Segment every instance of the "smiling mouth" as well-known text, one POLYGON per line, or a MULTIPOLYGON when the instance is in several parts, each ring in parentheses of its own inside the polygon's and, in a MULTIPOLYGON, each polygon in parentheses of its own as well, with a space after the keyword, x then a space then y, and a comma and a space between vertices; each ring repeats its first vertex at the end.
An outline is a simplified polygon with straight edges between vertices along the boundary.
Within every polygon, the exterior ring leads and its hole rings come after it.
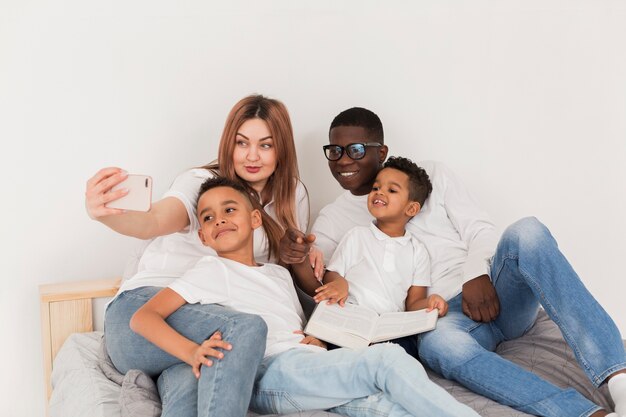
POLYGON ((338 172, 338 175, 341 177, 345 178, 349 178, 357 174, 359 172, 357 171, 352 171, 350 172, 338 172))
POLYGON ((221 230, 215 235, 214 239, 216 240, 223 235, 229 232, 235 231, 235 229, 224 229, 222 230, 221 230))
POLYGON ((374 199, 372 203, 375 206, 386 206, 387 204, 386 202, 380 199, 374 199))

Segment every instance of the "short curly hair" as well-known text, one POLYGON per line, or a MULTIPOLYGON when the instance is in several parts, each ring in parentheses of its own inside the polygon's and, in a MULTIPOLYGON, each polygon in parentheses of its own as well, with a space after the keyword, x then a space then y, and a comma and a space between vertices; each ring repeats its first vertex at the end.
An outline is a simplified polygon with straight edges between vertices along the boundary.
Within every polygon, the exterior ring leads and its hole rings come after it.
POLYGON ((384 164, 382 169, 391 168, 401 171, 409 176, 409 200, 418 202, 422 206, 432 191, 433 188, 428 175, 424 169, 420 167, 408 158, 391 156, 384 164))
POLYGON ((343 126, 351 126, 364 128, 369 136, 367 139, 375 141, 384 144, 384 134, 382 122, 378 116, 373 112, 367 109, 360 107, 354 107, 343 111, 336 116, 331 123, 329 130, 329 135, 332 128, 343 126))
POLYGON ((231 188, 237 191, 244 196, 251 206, 255 207, 254 206, 252 199, 249 193, 246 188, 241 182, 223 177, 219 176, 211 177, 204 181, 200 187, 197 200, 206 192, 214 188, 221 187, 226 187, 231 188))

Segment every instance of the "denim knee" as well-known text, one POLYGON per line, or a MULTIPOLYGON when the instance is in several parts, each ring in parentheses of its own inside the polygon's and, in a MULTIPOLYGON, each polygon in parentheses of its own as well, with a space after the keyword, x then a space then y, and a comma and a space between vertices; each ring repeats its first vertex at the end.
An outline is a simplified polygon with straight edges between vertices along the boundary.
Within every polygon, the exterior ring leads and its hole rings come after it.
POLYGON ((232 331, 234 337, 244 337, 262 345, 264 348, 268 330, 266 322, 259 316, 245 313, 241 313, 235 317, 230 319, 227 323, 224 332, 232 331))
POLYGON ((419 357, 422 363, 439 373, 448 378, 460 367, 484 350, 469 333, 461 330, 455 330, 453 331, 433 331, 425 334, 420 338, 419 351, 419 357))
POLYGON ((504 245, 509 248, 513 247, 517 247, 516 253, 520 250, 533 251, 545 248, 546 243, 552 243, 553 239, 547 227, 535 217, 527 217, 519 220, 509 226, 504 232, 500 241, 500 246, 504 245))
POLYGON ((364 353, 363 359, 368 363, 377 367, 389 368, 396 362, 410 358, 414 360, 402 347, 394 343, 379 343, 369 347, 363 351, 364 353))
POLYGON ((243 346, 243 350, 237 349, 240 355, 260 363, 265 353, 267 332, 268 330, 266 322, 260 317, 252 314, 241 313, 231 318, 222 326, 222 335, 223 339, 238 348, 243 346))

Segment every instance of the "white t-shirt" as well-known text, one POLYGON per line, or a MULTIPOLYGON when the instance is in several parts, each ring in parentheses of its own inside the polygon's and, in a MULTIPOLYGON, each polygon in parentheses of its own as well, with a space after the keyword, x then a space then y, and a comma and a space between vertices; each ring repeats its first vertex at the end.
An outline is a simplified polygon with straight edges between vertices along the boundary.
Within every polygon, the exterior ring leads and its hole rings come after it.
MULTIPOLYGON (((460 293, 464 283, 481 275, 490 273, 490 260, 495 250, 499 235, 485 211, 480 209, 461 181, 443 164, 431 161, 419 163, 428 173, 433 187, 433 191, 418 214, 407 225, 407 229, 425 245, 430 256, 431 268, 431 286, 428 293, 437 293, 448 300, 460 293)), ((367 209, 367 196, 355 196, 346 191, 333 202, 322 209, 314 224, 311 232, 316 235, 315 243, 322 251, 326 260, 330 259, 342 237, 356 225, 366 226, 374 219, 367 209)))
POLYGON ((391 237, 378 229, 373 222, 368 226, 357 226, 350 230, 340 242, 326 269, 340 273, 349 283, 349 302, 371 308, 379 314, 390 312, 405 311, 405 302, 408 289, 412 286, 430 286, 430 265, 428 251, 408 230, 403 237, 391 237))
POLYGON ((252 267, 227 259, 215 256, 206 256, 180 278, 171 283, 169 287, 190 303, 217 304, 242 312, 259 315, 267 323, 268 331, 265 356, 271 356, 293 348, 308 348, 314 350, 324 350, 315 346, 299 344, 304 336, 293 331, 302 330, 304 314, 298 300, 291 276, 285 268, 274 264, 266 264, 256 267, 252 267))
MULTIPOLYGON (((181 276, 196 264, 201 257, 209 255, 216 255, 215 251, 208 247, 203 245, 198 236, 199 223, 196 214, 196 207, 199 189, 203 182, 213 175, 206 169, 197 168, 186 171, 177 177, 170 188, 163 196, 176 198, 182 202, 186 209, 190 224, 184 231, 158 237, 150 241, 139 260, 137 273, 123 283, 118 293, 128 290, 145 286, 165 287, 176 278, 181 276)), ((296 219, 301 230, 306 231, 309 217, 309 204, 308 195, 303 184, 299 181, 296 190, 296 219)), ((255 257, 258 262, 267 262, 268 245, 264 230, 260 227, 254 230, 254 249, 255 257)), ((266 213, 276 220, 275 206, 272 201, 265 206, 266 213)))

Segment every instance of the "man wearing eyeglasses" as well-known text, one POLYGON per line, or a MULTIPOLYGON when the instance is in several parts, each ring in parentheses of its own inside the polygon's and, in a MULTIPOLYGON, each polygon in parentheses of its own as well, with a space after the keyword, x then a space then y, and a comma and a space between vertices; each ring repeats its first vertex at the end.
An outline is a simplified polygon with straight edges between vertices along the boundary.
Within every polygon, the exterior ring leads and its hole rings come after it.
MULTIPOLYGON (((487 322, 492 320, 498 315, 499 309, 498 299, 490 280, 488 263, 498 240, 495 228, 484 211, 474 203, 456 176, 441 163, 428 162, 420 164, 427 170, 433 184, 433 192, 419 214, 406 225, 410 232, 427 245, 433 264, 432 291, 449 299, 460 293, 463 285, 463 309, 473 320, 487 322)), ((322 147, 332 174, 345 191, 335 201, 322 209, 313 225, 312 233, 315 237, 315 246, 321 250, 325 263, 330 260, 335 249, 346 232, 357 225, 368 225, 373 219, 367 208, 367 195, 371 190, 372 184, 388 153, 381 121, 376 114, 364 108, 352 108, 338 114, 331 124, 329 132, 329 144, 322 147)), ((302 261, 302 250, 307 250, 306 241, 301 237, 302 245, 292 244, 281 247, 281 259, 288 264, 296 264, 302 261)), ((298 284, 309 294, 318 286, 315 282, 303 281, 298 284)))
POLYGON ((372 163, 371 160, 378 160, 380 166, 387 156, 387 147, 379 142, 363 142, 363 128, 354 126, 339 126, 331 130, 330 139, 331 144, 325 145, 323 149, 333 175, 343 188, 355 195, 364 195, 371 191, 370 177, 378 172, 379 167, 372 163), (368 148, 379 148, 378 150, 374 149, 367 152, 368 148))
MULTIPOLYGON (((626 416, 626 355, 619 331, 612 320, 587 290, 559 249, 548 229, 535 218, 522 219, 511 226, 500 237, 488 216, 474 201, 459 179, 440 162, 421 162, 421 166, 428 172, 434 190, 420 211, 405 227, 425 245, 431 258, 431 293, 441 294, 449 303, 448 315, 440 319, 435 330, 419 335, 419 359, 446 378, 455 380, 478 393, 532 415, 543 416, 608 416, 608 412, 571 388, 562 389, 492 352, 500 342, 521 337, 534 324, 540 304, 559 326, 593 385, 597 387, 607 381, 617 412, 609 416, 626 416)), ((328 144, 323 149, 333 176, 346 191, 333 202, 322 209, 309 236, 289 230, 281 243, 281 261, 290 264, 300 287, 311 296, 320 285, 312 278, 309 252, 313 243, 322 251, 325 261, 329 261, 340 240, 355 225, 365 226, 373 220, 367 209, 366 199, 377 173, 389 152, 384 142, 382 124, 375 114, 364 108, 353 108, 340 113, 331 124, 328 144)))

